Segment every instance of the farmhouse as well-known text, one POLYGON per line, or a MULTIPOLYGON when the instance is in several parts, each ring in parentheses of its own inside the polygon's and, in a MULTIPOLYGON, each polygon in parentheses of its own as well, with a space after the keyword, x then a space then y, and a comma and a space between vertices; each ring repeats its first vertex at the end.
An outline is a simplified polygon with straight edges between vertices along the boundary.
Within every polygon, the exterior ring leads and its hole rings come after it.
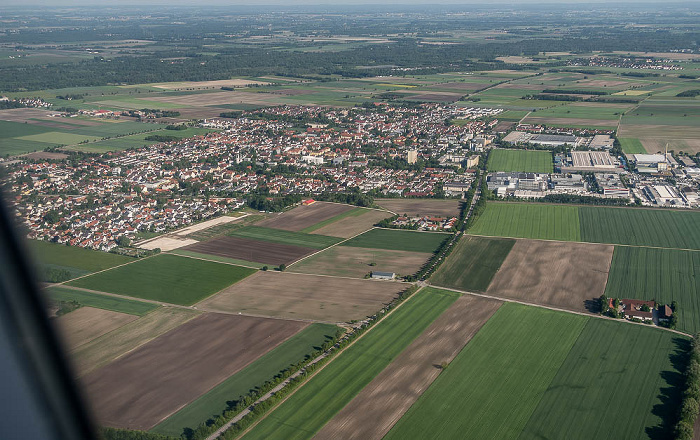
POLYGON ((649 321, 653 320, 653 311, 656 306, 655 301, 647 301, 631 299, 621 299, 620 303, 623 309, 624 318, 631 319, 636 318, 645 321, 649 321), (648 311, 642 310, 647 309, 648 311))
POLYGON ((388 280, 392 280, 395 279, 395 273, 391 272, 372 271, 371 276, 372 279, 388 280))

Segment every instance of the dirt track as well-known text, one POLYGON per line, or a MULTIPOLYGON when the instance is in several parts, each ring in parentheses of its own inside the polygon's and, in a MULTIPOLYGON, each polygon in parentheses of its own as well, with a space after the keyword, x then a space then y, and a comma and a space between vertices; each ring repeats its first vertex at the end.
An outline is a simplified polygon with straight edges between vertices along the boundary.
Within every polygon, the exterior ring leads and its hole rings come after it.
POLYGON ((308 319, 332 322, 340 322, 364 318, 374 313, 396 296, 398 292, 407 288, 407 284, 385 281, 359 280, 300 274, 264 272, 260 271, 197 305, 199 309, 227 312, 239 312, 256 315, 300 319, 308 319))
POLYGON ((318 251, 317 249, 281 244, 236 237, 225 236, 186 246, 180 249, 206 254, 273 265, 288 264, 302 257, 318 251))
POLYGON ((144 430, 150 429, 165 418, 305 327, 306 323, 252 317, 216 314, 204 314, 154 340, 108 365, 87 375, 82 379, 99 422, 106 426, 144 430))
POLYGON ((528 301, 537 304, 557 307, 580 312, 588 311, 586 305, 604 293, 613 252, 614 246, 608 245, 527 240, 517 240, 489 287, 486 293, 494 296, 528 301))
POLYGON ((354 207, 347 205, 323 202, 318 202, 307 206, 299 206, 293 209, 256 224, 256 226, 260 226, 291 231, 299 231, 315 224, 333 217, 354 208, 354 207))
POLYGON ((327 424, 316 434, 315 439, 381 439, 403 415, 439 375, 441 364, 452 360, 500 306, 502 302, 476 297, 462 296, 413 342, 385 369, 327 424))

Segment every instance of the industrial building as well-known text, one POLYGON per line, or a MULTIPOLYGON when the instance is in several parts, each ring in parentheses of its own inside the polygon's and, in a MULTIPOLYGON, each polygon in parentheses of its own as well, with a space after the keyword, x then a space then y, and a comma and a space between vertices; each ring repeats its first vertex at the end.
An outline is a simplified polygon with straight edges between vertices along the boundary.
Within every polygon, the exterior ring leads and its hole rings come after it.
POLYGON ((540 134, 516 131, 513 131, 506 136, 503 141, 515 144, 522 143, 527 143, 553 147, 557 147, 565 145, 569 145, 574 146, 578 144, 579 140, 576 136, 569 134, 540 134))
POLYGON ((561 161, 561 173, 580 172, 591 172, 602 173, 604 172, 619 173, 624 171, 619 162, 616 158, 605 151, 573 151, 561 161))

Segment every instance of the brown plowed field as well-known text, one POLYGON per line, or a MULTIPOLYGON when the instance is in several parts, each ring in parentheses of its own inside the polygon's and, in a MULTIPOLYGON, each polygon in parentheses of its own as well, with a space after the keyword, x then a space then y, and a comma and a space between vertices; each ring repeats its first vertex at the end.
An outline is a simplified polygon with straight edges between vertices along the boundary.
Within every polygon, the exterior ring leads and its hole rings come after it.
POLYGON ((441 364, 452 360, 501 305, 501 301, 469 296, 462 296, 435 321, 415 340, 385 369, 377 376, 346 406, 317 433, 314 439, 381 439, 403 415, 439 375, 441 364))
POLYGON ((323 202, 318 202, 307 206, 299 206, 293 209, 256 224, 256 226, 260 226, 291 231, 299 231, 315 224, 333 217, 354 208, 354 207, 347 205, 323 202))
POLYGON ((147 430, 276 346, 306 326, 300 322, 232 315, 204 314, 154 340, 125 356, 83 378, 89 399, 101 424, 113 427, 147 430))
POLYGON ((343 322, 355 319, 362 319, 373 314, 390 301, 401 291, 407 288, 406 284, 386 281, 368 280, 358 280, 311 275, 287 273, 265 272, 261 271, 228 288, 222 292, 198 304, 198 308, 204 310, 231 312, 241 312, 256 315, 337 322, 343 322))
POLYGON ((260 241, 243 238, 225 236, 183 247, 180 249, 206 254, 273 265, 288 264, 302 257, 318 251, 317 249, 260 241))
POLYGON ((593 301, 604 293, 613 252, 614 246, 608 245, 530 240, 517 240, 515 244, 498 271, 487 291, 489 295, 556 307, 582 312, 589 311, 593 301))
POLYGON ((332 236, 344 238, 349 238, 371 229, 379 221, 392 215, 391 213, 385 211, 375 210, 368 210, 360 216, 351 216, 343 218, 316 230, 310 233, 316 234, 332 236))
POLYGON ((422 199, 378 199, 374 202, 381 207, 401 215, 406 214, 413 216, 422 215, 451 216, 455 217, 459 215, 460 201, 456 200, 422 199))
POLYGON ((357 278, 362 278, 371 271, 392 272, 401 275, 411 275, 417 272, 428 260, 433 255, 429 253, 372 249, 347 246, 335 246, 301 261, 290 267, 288 271, 304 273, 357 278), (375 266, 369 265, 375 262, 375 266))
POLYGON ((106 333, 123 326, 132 321, 138 319, 138 316, 112 311, 89 307, 81 307, 81 308, 59 317, 56 321, 65 341, 70 349, 72 350, 106 333))

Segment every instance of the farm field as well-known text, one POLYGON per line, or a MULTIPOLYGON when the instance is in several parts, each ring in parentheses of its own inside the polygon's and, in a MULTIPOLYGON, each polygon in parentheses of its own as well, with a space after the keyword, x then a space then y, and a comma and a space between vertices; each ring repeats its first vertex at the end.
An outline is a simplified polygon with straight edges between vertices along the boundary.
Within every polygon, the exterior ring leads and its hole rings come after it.
POLYGON ((406 214, 410 216, 423 216, 428 215, 458 217, 460 210, 460 200, 420 199, 375 199, 375 203, 379 206, 400 215, 406 214))
POLYGON ((134 315, 141 316, 159 307, 157 305, 123 298, 105 295, 58 286, 53 286, 48 288, 44 291, 46 299, 56 301, 74 301, 79 303, 83 306, 91 307, 118 312, 134 315))
POLYGON ((137 262, 76 280, 70 283, 71 286, 153 300, 185 305, 190 305, 254 273, 253 269, 199 260, 172 255, 158 255, 137 262))
POLYGON ((83 377, 83 382, 98 419, 105 426, 139 429, 150 429, 162 420, 224 380, 308 325, 298 322, 235 315, 204 314, 146 344, 106 366, 83 377))
POLYGON ((415 294, 391 314, 378 323, 375 328, 354 343, 292 395, 243 437, 245 439, 295 439, 310 438, 317 432, 360 391, 369 383, 436 319, 457 300, 459 294, 429 288, 425 288, 415 294))
POLYGON ((656 209, 628 209, 579 207, 582 240, 591 242, 622 244, 642 246, 652 246, 685 249, 700 249, 700 231, 697 227, 700 221, 700 212, 656 209))
POLYGON ((291 365, 299 362, 312 353, 326 341, 331 339, 339 328, 333 325, 316 323, 310 325, 248 365, 237 373, 231 376, 191 403, 154 427, 152 432, 175 437, 180 436, 185 428, 195 428, 210 418, 221 413, 228 406, 227 402, 234 400, 270 379, 291 365))
POLYGON ((696 276, 700 271, 700 252, 638 247, 627 247, 617 246, 614 251, 605 294, 610 297, 655 300, 663 304, 670 304, 675 300, 678 304, 678 318, 677 329, 689 333, 700 332, 700 284, 696 280, 696 276))
POLYGON ((306 229, 312 234, 319 234, 343 238, 349 238, 368 230, 381 220, 390 216, 390 213, 378 210, 357 208, 357 210, 349 211, 350 215, 346 215, 342 214, 333 218, 327 223, 322 222, 306 229))
POLYGON ((553 161, 551 152, 538 150, 518 150, 492 149, 489 155, 489 158, 487 163, 488 171, 493 172, 497 171, 516 172, 549 173, 553 172, 553 161))
POLYGON ((139 318, 133 315, 90 307, 81 307, 76 310, 56 318, 56 323, 60 333, 69 350, 73 350, 78 347, 102 335, 118 328, 134 320, 139 318))
POLYGON ((469 230, 469 234, 522 238, 533 238, 568 241, 581 241, 578 207, 557 205, 504 203, 487 203, 485 210, 469 230))
POLYGON ((105 365, 163 334, 194 318, 200 314, 196 311, 166 307, 161 307, 132 322, 99 337, 83 345, 72 352, 70 357, 77 374, 81 376, 105 365))
POLYGON ((437 271, 431 278, 431 284, 439 286, 454 288, 460 290, 485 292, 489 286, 493 278, 498 272, 516 241, 509 239, 497 239, 463 235, 453 250, 437 271))
POLYGON ((263 267, 265 265, 262 263, 256 263, 254 262, 236 259, 219 256, 180 249, 176 249, 170 252, 171 253, 177 255, 208 260, 218 262, 236 265, 238 266, 256 268, 258 269, 263 267))
POLYGON ((385 439, 402 439, 461 438, 467 432, 471 438, 516 439, 521 433, 580 334, 589 318, 506 302, 500 308, 389 432, 385 439))
POLYGON ((334 217, 347 211, 354 209, 354 206, 325 202, 317 202, 310 205, 302 205, 257 223, 256 226, 260 226, 291 231, 299 231, 334 217))
POLYGON ((324 276, 288 273, 277 273, 261 271, 247 279, 198 304, 199 309, 232 313, 243 313, 264 316, 323 321, 328 322, 344 322, 356 319, 363 319, 374 313, 408 287, 404 283, 370 280, 357 280, 324 276))
POLYGON ((439 375, 442 370, 438 366, 448 363, 455 357, 501 305, 499 301, 471 296, 461 296, 443 313, 379 374, 348 404, 327 423, 313 438, 318 439, 359 439, 382 438, 439 375))
POLYGON ((342 241, 340 238, 316 234, 309 234, 256 226, 249 226, 233 231, 231 236, 254 240, 304 247, 309 248, 322 249, 342 241))
POLYGON ((211 255, 233 259, 273 265, 285 264, 289 264, 303 257, 318 251, 316 248, 295 246, 276 243, 266 242, 237 237, 226 236, 211 239, 211 240, 190 245, 180 249, 185 251, 211 255))
POLYGON ((295 272, 355 278, 363 278, 372 271, 392 272, 398 275, 411 275, 417 272, 431 257, 430 253, 363 248, 348 246, 335 246, 315 255, 311 256, 296 263, 289 267, 290 271, 295 272))
POLYGON ((681 397, 679 391, 682 384, 682 376, 678 368, 678 358, 688 342, 688 338, 655 329, 598 319, 590 319, 547 389, 519 437, 523 439, 559 438, 576 439, 607 438, 671 438, 673 426, 681 397), (611 389, 635 389, 634 393, 610 393, 611 389))
POLYGON ((657 209, 620 208, 581 206, 569 206, 542 204, 501 203, 488 203, 484 212, 469 230, 470 234, 493 236, 617 244, 700 250, 700 233, 695 226, 700 222, 700 212, 657 209))
POLYGON ((518 300, 581 312, 595 312, 595 301, 605 292, 611 260, 613 255, 613 246, 593 244, 544 241, 519 239, 515 243, 486 292, 493 296, 518 300))
POLYGON ((449 238, 451 234, 443 233, 436 233, 391 229, 375 228, 367 232, 343 243, 339 246, 346 246, 377 249, 381 249, 430 253, 435 252, 442 242, 449 238))
POLYGON ((69 271, 73 277, 110 268, 119 265, 135 261, 133 258, 125 256, 87 249, 78 247, 33 240, 27 240, 28 248, 34 260, 40 262, 40 266, 62 269, 69 271))

